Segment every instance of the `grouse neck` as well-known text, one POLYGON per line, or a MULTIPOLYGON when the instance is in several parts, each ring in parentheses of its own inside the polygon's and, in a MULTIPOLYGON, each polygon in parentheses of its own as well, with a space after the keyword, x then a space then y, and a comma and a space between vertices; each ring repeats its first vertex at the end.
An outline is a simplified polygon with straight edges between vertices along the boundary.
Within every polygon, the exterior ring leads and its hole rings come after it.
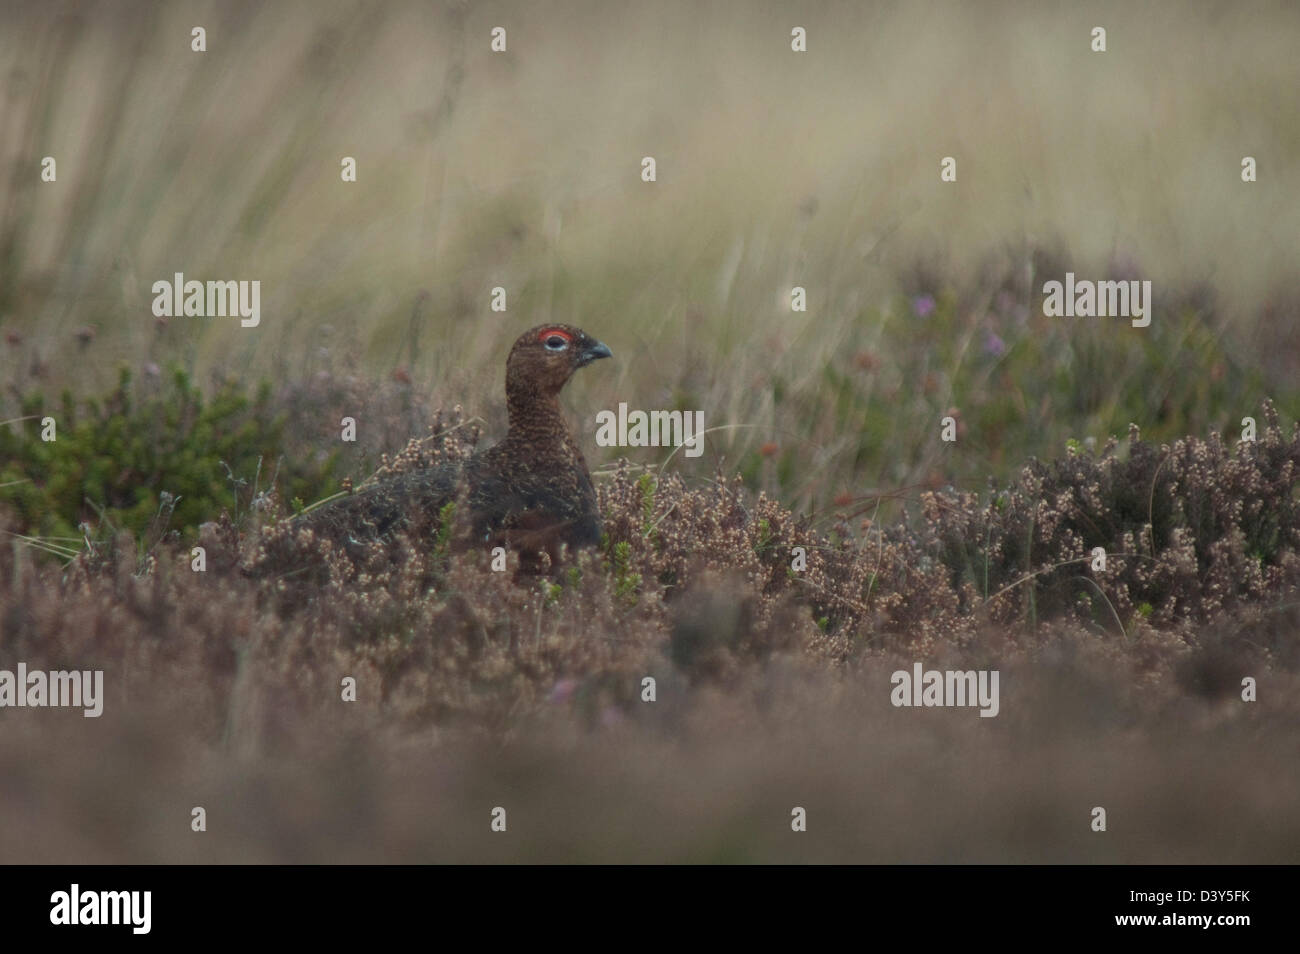
POLYGON ((513 431, 517 429, 529 430, 558 428, 567 434, 569 429, 558 401, 558 395, 519 385, 512 387, 507 383, 507 408, 509 428, 513 431))

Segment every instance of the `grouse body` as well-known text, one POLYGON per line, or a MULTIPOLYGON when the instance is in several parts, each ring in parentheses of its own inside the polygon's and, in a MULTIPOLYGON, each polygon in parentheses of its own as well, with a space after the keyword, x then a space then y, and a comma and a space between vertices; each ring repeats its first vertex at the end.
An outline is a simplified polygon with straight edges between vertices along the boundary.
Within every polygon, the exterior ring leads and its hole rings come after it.
POLYGON ((403 530, 421 539, 438 533, 446 505, 465 493, 474 539, 490 546, 509 545, 531 560, 544 551, 556 562, 560 545, 581 546, 597 543, 601 535, 601 519, 590 474, 578 444, 565 419, 557 398, 574 371, 611 354, 610 348, 578 328, 558 323, 534 327, 517 338, 506 361, 506 393, 509 428, 502 442, 474 454, 461 464, 444 464, 394 476, 295 519, 295 529, 305 527, 345 549, 363 547, 403 530))

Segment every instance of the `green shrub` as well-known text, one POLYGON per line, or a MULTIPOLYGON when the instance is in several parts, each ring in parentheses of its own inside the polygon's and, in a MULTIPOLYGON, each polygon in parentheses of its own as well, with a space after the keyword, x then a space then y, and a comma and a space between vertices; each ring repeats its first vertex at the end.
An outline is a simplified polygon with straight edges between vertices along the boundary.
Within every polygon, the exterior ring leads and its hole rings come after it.
POLYGON ((83 521, 98 535, 119 528, 135 533, 146 547, 169 529, 191 532, 200 524, 214 518, 224 509, 237 513, 252 506, 257 495, 276 486, 284 497, 314 499, 333 488, 337 453, 299 464, 284 454, 286 413, 274 410, 270 385, 264 381, 250 398, 234 381, 221 383, 208 399, 181 368, 142 386, 123 368, 116 386, 105 397, 78 402, 65 390, 57 407, 50 407, 44 395, 35 392, 21 398, 21 419, 0 428, 0 505, 14 511, 14 531, 44 538, 81 539, 83 521), (42 418, 54 418, 54 440, 42 440, 42 418))

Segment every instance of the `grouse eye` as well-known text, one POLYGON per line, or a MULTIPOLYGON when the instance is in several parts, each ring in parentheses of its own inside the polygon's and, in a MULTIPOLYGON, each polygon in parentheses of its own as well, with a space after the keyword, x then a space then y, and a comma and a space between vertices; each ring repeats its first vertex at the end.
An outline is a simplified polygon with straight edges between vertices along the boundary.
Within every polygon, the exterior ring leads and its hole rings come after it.
POLYGON ((545 341, 545 346, 547 350, 556 351, 564 350, 567 346, 567 340, 559 335, 551 335, 545 341))

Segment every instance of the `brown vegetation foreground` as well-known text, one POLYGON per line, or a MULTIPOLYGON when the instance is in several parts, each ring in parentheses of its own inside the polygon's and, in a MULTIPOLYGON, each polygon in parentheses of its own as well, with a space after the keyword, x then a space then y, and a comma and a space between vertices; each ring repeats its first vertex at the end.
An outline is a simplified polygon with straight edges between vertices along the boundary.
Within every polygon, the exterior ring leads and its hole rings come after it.
MULTIPOLYGON (((1214 438, 1154 447, 1137 439, 1027 467, 1012 486, 983 494, 927 493, 913 518, 882 529, 858 513, 823 528, 724 478, 698 488, 621 469, 598 487, 608 540, 538 578, 490 571, 488 553, 451 547, 454 520, 432 539, 394 538, 357 557, 276 525, 238 529, 227 520, 204 529, 208 571, 193 573, 188 549, 161 547, 141 562, 131 541, 86 554, 65 570, 33 564, 24 548, 0 550, 0 668, 104 669, 107 700, 99 720, 62 710, 0 710, 0 858, 11 861, 961 861, 1292 862, 1300 859, 1300 514, 1295 492, 1300 430, 1286 438, 1269 406, 1259 440, 1227 448, 1214 438), (1001 710, 892 708, 889 674, 920 660, 928 667, 1001 671, 1001 710), (271 561, 302 546, 320 547, 318 580, 287 573, 254 582, 234 571, 241 560, 271 561), (190 832, 191 807, 207 809, 208 832, 190 832), (358 701, 340 702, 342 677, 357 677, 358 701), (808 832, 790 831, 792 807, 808 809, 808 832), (1108 832, 1089 830, 1092 807, 1107 808, 1108 832), (508 832, 489 831, 493 807, 507 808, 508 832), (1258 680, 1258 702, 1241 701, 1242 678, 1258 680), (644 676, 657 679, 656 701, 640 700, 644 676), (793 548, 807 548, 807 569, 791 570, 793 548), (1106 570, 1091 569, 1093 547, 1107 549, 1106 570)), ((422 467, 473 449, 453 418, 391 466, 422 467)))

